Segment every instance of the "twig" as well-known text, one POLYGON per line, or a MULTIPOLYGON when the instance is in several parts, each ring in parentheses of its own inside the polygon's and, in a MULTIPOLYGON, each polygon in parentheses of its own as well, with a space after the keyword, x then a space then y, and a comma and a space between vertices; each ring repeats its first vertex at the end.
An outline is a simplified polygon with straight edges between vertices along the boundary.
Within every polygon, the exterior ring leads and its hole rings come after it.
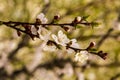
POLYGON ((98 43, 97 46, 98 49, 107 38, 111 33, 113 30, 113 28, 110 28, 107 32, 101 39, 98 43))

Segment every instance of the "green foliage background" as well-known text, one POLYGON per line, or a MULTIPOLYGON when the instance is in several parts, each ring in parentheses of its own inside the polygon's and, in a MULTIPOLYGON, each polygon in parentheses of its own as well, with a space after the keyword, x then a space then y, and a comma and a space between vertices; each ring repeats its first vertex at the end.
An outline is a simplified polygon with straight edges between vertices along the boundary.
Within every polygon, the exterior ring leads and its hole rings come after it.
MULTIPOLYGON (((81 48, 85 48, 91 41, 96 41, 94 42, 99 43, 103 36, 107 34, 108 30, 112 28, 114 29, 102 43, 99 47, 99 50, 102 50, 108 53, 108 56, 106 60, 103 60, 97 56, 93 56, 93 58, 90 62, 89 66, 86 68, 84 72, 81 72, 82 68, 80 67, 74 67, 72 63, 68 61, 73 59, 74 55, 70 54, 67 54, 64 52, 61 53, 60 51, 55 53, 45 52, 41 52, 40 47, 42 41, 38 39, 34 41, 32 41, 29 37, 24 34, 20 37, 18 37, 15 30, 11 29, 10 28, 3 25, 0 26, 0 57, 3 53, 8 56, 13 53, 15 53, 12 59, 11 57, 2 68, 0 65, 0 80, 28 80, 26 79, 33 80, 69 80, 109 80, 111 79, 118 74, 120 74, 120 30, 116 29, 115 21, 120 23, 120 0, 0 0, 0 20, 3 21, 11 21, 30 22, 34 22, 36 18, 36 17, 39 13, 43 12, 49 20, 49 22, 51 21, 54 15, 59 14, 63 17, 60 19, 60 23, 63 23, 70 22, 77 16, 83 16, 90 15, 88 19, 86 20, 91 21, 96 21, 100 23, 101 23, 97 28, 96 26, 93 30, 91 27, 87 27, 85 26, 72 31, 72 32, 66 34, 71 38, 76 38, 80 44, 81 48), (52 66, 50 69, 51 65, 46 66, 49 68, 44 67, 40 67, 35 70, 32 74, 32 76, 28 74, 24 70, 24 66, 30 73, 31 69, 32 68, 28 68, 35 64, 38 65, 43 65, 49 63, 53 63, 56 59, 63 59, 64 64, 60 64, 60 65, 65 67, 59 68, 59 65, 52 66), (81 79, 79 75, 84 75, 85 79, 81 79), (74 71, 72 73, 66 71, 70 71, 67 68, 71 68, 69 69, 74 71), (59 72, 64 74, 65 75, 60 74, 58 75, 59 72), (39 60, 36 56, 34 55, 39 56, 39 60), (42 56, 42 60, 41 58, 40 56, 42 56), (36 57, 36 61, 34 61, 35 59, 36 57), (66 67, 65 66, 70 65, 66 67), (19 72, 16 71, 21 71, 19 72)), ((61 28, 57 26, 50 26, 50 30, 54 33, 56 33, 61 28)), ((0 60, 1 65, 5 60, 0 60)), ((120 80, 119 76, 116 80, 120 80)), ((78 65, 82 66, 81 64, 77 63, 78 65)), ((61 61, 57 60, 60 62, 58 63, 62 63, 61 61)))

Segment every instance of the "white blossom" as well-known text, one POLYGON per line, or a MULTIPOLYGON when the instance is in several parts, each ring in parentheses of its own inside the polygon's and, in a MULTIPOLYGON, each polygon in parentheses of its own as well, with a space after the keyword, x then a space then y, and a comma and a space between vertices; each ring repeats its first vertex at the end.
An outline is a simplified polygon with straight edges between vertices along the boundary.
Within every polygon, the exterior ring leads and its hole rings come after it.
POLYGON ((40 19, 41 23, 45 24, 48 20, 43 13, 40 13, 37 17, 37 19, 40 19))
MULTIPOLYGON (((78 42, 77 44, 77 40, 75 39, 71 39, 71 41, 70 39, 71 43, 70 47, 76 48, 80 48, 78 42)), ((74 50, 69 48, 67 49, 67 53, 74 53, 74 50)))
POLYGON ((37 31, 38 31, 33 24, 31 27, 31 30, 32 34, 37 35, 37 31))
POLYGON ((50 31, 44 28, 40 27, 38 31, 40 39, 46 42, 47 42, 50 37, 51 33, 50 31))
POLYGON ((88 52, 86 51, 81 51, 77 53, 76 53, 75 57, 75 61, 80 61, 78 62, 84 63, 87 59, 88 61, 88 52))
POLYGON ((62 45, 62 46, 66 46, 66 44, 70 42, 70 41, 64 33, 60 30, 61 31, 59 31, 57 36, 53 34, 52 35, 53 40, 54 39, 56 43, 62 45))
POLYGON ((73 43, 69 46, 71 47, 78 48, 80 48, 78 42, 77 44, 77 40, 75 39, 73 39, 69 40, 73 43))
POLYGON ((68 51, 66 52, 70 54, 74 53, 74 50, 69 48, 65 51, 68 51))

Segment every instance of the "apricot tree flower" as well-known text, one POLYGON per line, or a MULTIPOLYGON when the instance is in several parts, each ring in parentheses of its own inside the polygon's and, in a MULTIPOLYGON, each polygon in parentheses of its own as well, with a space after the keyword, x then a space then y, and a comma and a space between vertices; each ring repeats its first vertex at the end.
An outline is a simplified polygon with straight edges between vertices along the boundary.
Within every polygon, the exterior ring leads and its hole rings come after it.
POLYGON ((38 33, 38 30, 36 29, 34 25, 32 25, 31 28, 31 33, 35 35, 39 34, 38 33))
POLYGON ((37 20, 38 18, 41 22, 41 23, 45 24, 48 20, 43 13, 41 13, 37 16, 37 20))
POLYGON ((40 39, 46 42, 49 40, 51 33, 50 31, 46 29, 41 27, 42 28, 38 30, 39 35, 40 39))
POLYGON ((84 63, 87 59, 88 61, 88 52, 86 51, 81 51, 77 53, 76 53, 75 57, 75 61, 80 61, 78 62, 84 63))
POLYGON ((39 39, 43 40, 43 50, 48 51, 54 51, 58 48, 59 49, 61 49, 61 45, 68 53, 75 53, 76 51, 75 59, 76 61, 80 61, 82 63, 88 59, 88 52, 92 54, 98 55, 100 57, 104 59, 106 59, 107 55, 107 53, 105 53, 102 51, 96 51, 96 49, 94 49, 95 44, 94 42, 90 43, 90 44, 87 48, 81 49, 78 44, 76 39, 69 39, 66 34, 63 33, 62 30, 59 30, 57 35, 53 34, 51 36, 51 34, 50 30, 47 30, 46 27, 47 26, 49 27, 51 25, 55 26, 55 25, 60 27, 64 29, 65 31, 69 31, 70 27, 75 28, 80 28, 76 26, 79 25, 77 26, 82 25, 84 25, 93 27, 94 26, 98 25, 98 23, 96 22, 89 22, 85 19, 88 17, 81 17, 79 16, 75 18, 74 19, 72 22, 66 23, 59 23, 60 16, 58 15, 54 16, 53 21, 50 21, 50 23, 47 23, 48 20, 43 13, 41 13, 36 17, 36 21, 34 23, 24 22, 18 22, 10 21, 6 22, 4 21, 0 21, 0 25, 5 25, 16 30, 19 37, 22 34, 20 33, 24 33, 28 35, 34 40, 34 38, 41 38, 39 39), (53 41, 49 39, 51 39, 51 38, 52 36, 53 41), (50 45, 48 44, 50 41, 50 45), (57 21, 59 22, 56 22, 57 21))
POLYGON ((61 31, 59 31, 57 36, 53 34, 52 33, 52 37, 57 44, 64 46, 66 46, 67 42, 68 44, 69 42, 70 41, 64 33, 60 30, 61 31))
MULTIPOLYGON (((78 42, 77 44, 77 40, 75 39, 71 39, 70 42, 69 46, 74 48, 78 48, 76 49, 80 48, 78 42)), ((69 48, 67 50, 68 53, 74 53, 74 50, 69 48)))
POLYGON ((78 42, 77 44, 77 40, 76 39, 72 39, 70 40, 72 44, 71 43, 70 47, 79 48, 80 48, 78 42))

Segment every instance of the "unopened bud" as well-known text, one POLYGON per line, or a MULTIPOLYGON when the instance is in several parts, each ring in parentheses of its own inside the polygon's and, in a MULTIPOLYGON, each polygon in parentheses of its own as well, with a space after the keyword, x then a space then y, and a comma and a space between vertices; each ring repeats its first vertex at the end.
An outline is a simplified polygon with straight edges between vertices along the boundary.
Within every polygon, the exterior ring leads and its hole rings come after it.
POLYGON ((94 47, 96 44, 95 42, 91 42, 87 49, 88 50, 94 47))
POLYGON ((103 51, 99 51, 98 54, 99 56, 105 60, 107 57, 107 53, 103 53, 103 51))
POLYGON ((20 36, 21 36, 21 32, 18 30, 17 31, 17 35, 20 36))
POLYGON ((60 15, 55 15, 54 18, 55 20, 59 20, 60 19, 60 15))
POLYGON ((75 18, 74 22, 78 23, 79 22, 82 20, 82 17, 79 16, 75 18))
POLYGON ((95 42, 91 42, 89 46, 92 47, 93 47, 97 44, 95 42))

